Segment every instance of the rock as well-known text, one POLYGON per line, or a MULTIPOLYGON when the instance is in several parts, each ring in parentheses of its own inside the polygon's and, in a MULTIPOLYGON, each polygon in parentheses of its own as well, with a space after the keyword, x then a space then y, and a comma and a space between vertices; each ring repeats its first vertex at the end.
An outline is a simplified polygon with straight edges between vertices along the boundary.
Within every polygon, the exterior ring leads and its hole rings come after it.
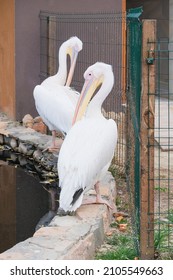
POLYGON ((27 127, 32 128, 33 126, 34 121, 33 117, 29 114, 27 114, 27 116, 26 114, 22 120, 24 126, 27 127))
POLYGON ((15 138, 11 138, 10 142, 9 140, 10 146, 11 146, 13 150, 17 150, 16 149, 18 145, 17 140, 15 138))
POLYGON ((21 155, 20 154, 18 158, 20 165, 21 167, 22 165, 22 167, 27 165, 27 161, 25 157, 21 155))
POLYGON ((4 143, 2 143, 9 146, 10 144, 10 140, 12 139, 8 136, 4 135, 4 143))
POLYGON ((21 142, 20 143, 18 148, 18 152, 24 154, 28 153, 27 152, 27 148, 25 144, 21 142))
POLYGON ((18 149, 18 153, 19 152, 25 155, 30 156, 33 154, 34 150, 34 146, 32 144, 28 143, 24 143, 20 142, 18 149))
POLYGON ((0 144, 3 144, 4 143, 4 139, 3 135, 0 134, 0 144))
POLYGON ((34 123, 36 123, 43 122, 42 118, 39 116, 38 116, 34 118, 34 123))
POLYGON ((42 151, 38 149, 34 151, 33 156, 34 160, 39 162, 43 156, 42 152, 40 152, 42 151))
POLYGON ((32 127, 34 130, 43 134, 47 134, 47 127, 44 123, 41 117, 39 116, 35 118, 34 119, 33 125, 32 127))
POLYGON ((18 156, 16 154, 12 153, 11 152, 10 157, 11 161, 14 163, 18 160, 18 156))

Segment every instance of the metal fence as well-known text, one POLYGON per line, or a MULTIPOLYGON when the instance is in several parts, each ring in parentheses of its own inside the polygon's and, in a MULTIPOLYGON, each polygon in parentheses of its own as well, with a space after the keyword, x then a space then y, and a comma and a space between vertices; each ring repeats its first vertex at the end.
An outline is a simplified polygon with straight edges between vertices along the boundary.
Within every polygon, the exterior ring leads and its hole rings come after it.
MULTIPOLYGON (((171 72, 173 68, 173 48, 172 50, 173 43, 169 42, 168 38, 157 38, 155 44, 155 48, 156 80, 155 105, 154 109, 155 115, 154 127, 148 128, 154 130, 154 172, 148 175, 148 184, 154 181, 154 214, 148 208, 148 215, 154 215, 154 250, 160 257, 169 258, 173 258, 173 82, 171 76, 171 72)), ((153 149, 152 145, 149 141, 148 146, 148 156, 151 157, 150 150, 153 149)), ((154 94, 152 92, 148 92, 148 103, 154 94)), ((150 48, 150 42, 148 42, 148 48, 150 48)), ((148 77, 150 74, 150 67, 149 69, 148 77)), ((150 245, 150 240, 148 240, 148 241, 150 245)))

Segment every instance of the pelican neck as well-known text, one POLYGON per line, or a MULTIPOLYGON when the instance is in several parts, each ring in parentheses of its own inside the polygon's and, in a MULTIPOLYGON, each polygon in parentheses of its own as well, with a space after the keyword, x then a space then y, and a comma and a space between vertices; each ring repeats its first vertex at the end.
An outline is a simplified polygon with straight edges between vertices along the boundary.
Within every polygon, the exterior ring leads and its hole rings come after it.
POLYGON ((104 80, 102 85, 98 92, 96 94, 90 102, 87 109, 86 116, 98 116, 102 115, 101 109, 104 101, 109 94, 112 89, 114 82, 114 77, 112 71, 106 71, 108 72, 104 73, 104 80))
POLYGON ((62 45, 59 50, 59 65, 58 72, 53 76, 56 78, 60 81, 59 83, 60 85, 64 85, 66 81, 67 77, 67 59, 66 46, 64 45, 62 45))

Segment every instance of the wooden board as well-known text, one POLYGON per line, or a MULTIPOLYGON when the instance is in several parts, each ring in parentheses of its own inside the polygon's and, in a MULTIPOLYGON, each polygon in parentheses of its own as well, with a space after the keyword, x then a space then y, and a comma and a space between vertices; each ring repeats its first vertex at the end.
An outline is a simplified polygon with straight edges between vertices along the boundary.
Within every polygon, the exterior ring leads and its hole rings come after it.
POLYGON ((15 33, 14 12, 14 0, 5 0, 7 1, 0 0, 0 110, 4 112, 11 118, 15 119, 15 33))
POLYGON ((155 91, 155 62, 150 65, 147 64, 146 59, 148 57, 153 57, 154 53, 156 38, 156 20, 142 20, 143 27, 142 50, 142 83, 141 106, 141 131, 140 135, 141 141, 141 152, 140 156, 141 172, 141 180, 140 191, 141 195, 140 212, 140 239, 141 259, 152 259, 154 256, 154 179, 154 123, 154 113, 155 91))

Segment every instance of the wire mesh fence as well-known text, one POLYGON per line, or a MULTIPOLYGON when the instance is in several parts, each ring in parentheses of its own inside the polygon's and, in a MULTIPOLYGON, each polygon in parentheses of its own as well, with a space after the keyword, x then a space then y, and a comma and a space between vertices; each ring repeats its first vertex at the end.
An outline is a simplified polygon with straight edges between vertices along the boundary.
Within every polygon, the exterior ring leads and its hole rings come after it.
MULTIPOLYGON (((171 75, 173 64, 173 55, 172 50, 173 43, 169 42, 168 38, 158 38, 155 44, 156 81, 155 110, 154 137, 155 141, 154 146, 154 173, 149 175, 148 182, 154 181, 154 223, 155 241, 154 246, 156 251, 160 254, 169 257, 173 256, 173 85, 171 75)), ((149 142, 148 153, 152 147, 149 142)), ((149 92, 149 100, 150 100, 152 93, 149 92)), ((148 214, 151 215, 150 211, 148 214)))
POLYGON ((78 36, 83 42, 83 49, 79 54, 73 80, 71 86, 80 92, 84 81, 83 74, 88 67, 98 61, 101 61, 112 65, 115 76, 115 84, 109 96, 103 104, 103 112, 106 117, 115 119, 119 128, 119 138, 117 148, 115 155, 114 162, 123 170, 125 162, 124 118, 125 116, 123 104, 125 95, 125 57, 126 53, 125 36, 125 27, 126 21, 125 14, 119 13, 104 13, 82 14, 57 14, 46 12, 40 12, 40 25, 41 43, 40 56, 41 54, 40 76, 41 82, 47 77, 56 73, 58 69, 58 51, 60 46, 64 41, 73 36, 78 36))

